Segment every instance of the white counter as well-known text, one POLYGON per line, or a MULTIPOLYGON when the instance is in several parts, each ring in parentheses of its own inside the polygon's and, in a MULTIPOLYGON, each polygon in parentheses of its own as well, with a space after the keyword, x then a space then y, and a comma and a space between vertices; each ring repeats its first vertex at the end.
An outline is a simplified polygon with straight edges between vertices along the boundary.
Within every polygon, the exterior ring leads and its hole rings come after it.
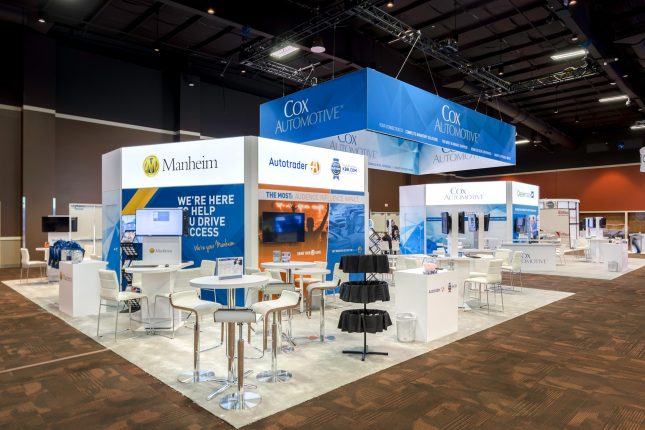
POLYGON ((628 247, 627 243, 600 243, 600 254, 602 259, 605 263, 606 269, 610 271, 609 264, 613 262, 617 263, 618 267, 617 268, 620 273, 628 269, 628 247))
POLYGON ((549 271, 556 271, 556 250, 559 245, 550 243, 503 243, 502 247, 517 252, 522 252, 522 261, 521 265, 522 271, 538 271, 542 272, 549 271))
POLYGON ((415 341, 428 342, 456 332, 458 328, 458 299, 457 274, 453 271, 442 271, 433 275, 423 275, 423 269, 398 270, 394 274, 396 287, 395 292, 395 305, 397 313, 413 313, 417 316, 416 324, 415 341))
POLYGON ((593 262, 598 263, 606 261, 603 257, 601 250, 601 245, 610 243, 608 238, 590 238, 589 241, 589 245, 591 258, 593 262))
POLYGON ((74 264, 66 261, 61 261, 59 265, 60 276, 59 289, 59 310, 68 315, 74 317, 89 315, 97 315, 99 307, 99 297, 100 283, 98 274, 98 270, 106 268, 107 263, 103 261, 87 260, 83 260, 82 262, 74 264))

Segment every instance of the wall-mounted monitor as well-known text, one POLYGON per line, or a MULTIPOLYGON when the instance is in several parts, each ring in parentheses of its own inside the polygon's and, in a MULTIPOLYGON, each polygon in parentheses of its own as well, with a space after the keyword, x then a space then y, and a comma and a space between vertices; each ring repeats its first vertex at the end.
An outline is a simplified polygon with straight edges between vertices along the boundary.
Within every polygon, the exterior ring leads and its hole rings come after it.
POLYGON ((515 232, 520 233, 525 233, 526 231, 526 217, 522 216, 515 218, 514 228, 515 232))
POLYGON ((598 227, 603 229, 606 228, 607 223, 607 219, 604 217, 600 217, 598 221, 598 227))
POLYGON ((465 234, 465 212, 459 212, 458 215, 458 233, 461 234, 465 234))
POLYGON ((183 231, 183 209, 165 209, 152 208, 148 209, 136 209, 136 236, 181 236, 183 231))
POLYGON ((274 212, 262 212, 262 233, 263 243, 293 243, 305 241, 305 213, 274 212))
POLYGON ((42 232, 46 233, 61 232, 77 232, 77 217, 61 216, 43 216, 42 219, 42 232))
POLYGON ((485 214, 484 217, 484 231, 489 231, 490 223, 490 214, 485 214))
POLYGON ((449 212, 442 212, 441 214, 442 230, 442 234, 449 234, 451 230, 451 218, 449 212))
POLYGON ((468 228, 469 232, 474 232, 478 231, 479 223, 478 217, 476 213, 472 213, 468 215, 468 228))

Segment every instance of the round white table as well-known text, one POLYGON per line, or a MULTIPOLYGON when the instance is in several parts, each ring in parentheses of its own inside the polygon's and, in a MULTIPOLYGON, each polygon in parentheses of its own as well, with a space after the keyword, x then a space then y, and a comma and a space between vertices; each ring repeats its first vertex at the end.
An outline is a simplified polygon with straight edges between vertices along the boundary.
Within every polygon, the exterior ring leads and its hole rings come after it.
POLYGON ((325 280, 323 275, 326 275, 330 273, 330 270, 324 268, 316 267, 308 267, 304 268, 296 269, 292 272, 292 275, 299 275, 300 297, 301 295, 300 306, 300 313, 304 312, 304 275, 317 275, 321 277, 320 281, 324 282, 325 280))
MULTIPOLYGON (((194 288, 215 290, 222 289, 227 290, 227 306, 230 310, 236 307, 235 288, 260 288, 266 285, 270 280, 268 277, 257 275, 245 275, 235 278, 219 279, 219 276, 211 276, 201 277, 190 280, 190 285, 194 288)), ((226 383, 207 397, 210 399, 231 387, 236 386, 237 382, 237 378, 235 368, 235 323, 227 323, 228 377, 226 383)))
POLYGON ((297 261, 291 261, 289 262, 269 262, 261 263, 261 267, 268 269, 281 269, 286 270, 287 274, 287 283, 293 283, 293 271, 296 269, 301 269, 314 267, 317 265, 313 262, 297 261))
MULTIPOLYGON (((186 262, 184 263, 165 266, 144 267, 132 266, 123 269, 127 273, 141 275, 141 292, 152 299, 157 295, 163 295, 172 293, 174 288, 174 273, 193 264, 193 262, 186 262)), ((170 324, 166 327, 159 327, 157 323, 160 321, 171 321, 170 310, 164 306, 153 307, 153 312, 150 313, 151 328, 162 330, 172 330, 170 324)), ((173 309, 175 321, 179 322, 176 327, 180 327, 182 324, 179 311, 173 309)), ((141 301, 142 315, 147 313, 146 305, 145 301, 141 301)))

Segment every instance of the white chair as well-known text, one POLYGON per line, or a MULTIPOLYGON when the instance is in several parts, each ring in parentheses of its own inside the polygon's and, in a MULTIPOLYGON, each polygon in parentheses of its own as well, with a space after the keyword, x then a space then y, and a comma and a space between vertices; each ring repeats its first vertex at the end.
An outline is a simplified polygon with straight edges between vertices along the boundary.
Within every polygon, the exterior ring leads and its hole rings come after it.
POLYGON ((513 283, 513 279, 514 275, 519 275, 520 285, 520 290, 523 286, 521 265, 522 259, 522 251, 517 251, 513 253, 510 264, 502 264, 502 271, 508 272, 510 276, 510 284, 513 289, 515 288, 513 283))
POLYGON ((201 276, 201 268, 194 268, 190 269, 183 269, 175 272, 171 291, 167 293, 157 294, 154 301, 153 314, 156 315, 157 301, 160 298, 167 300, 170 312, 170 316, 172 327, 171 337, 174 338, 175 330, 175 323, 174 312, 170 300, 170 295, 176 292, 193 290, 197 291, 195 288, 190 286, 190 280, 201 276))
POLYGON ((193 369, 179 374, 177 378, 179 382, 186 383, 193 383, 217 380, 214 373, 210 371, 202 371, 200 368, 200 344, 201 318, 206 315, 212 315, 223 306, 218 303, 199 299, 197 290, 193 288, 191 290, 187 290, 175 292, 169 295, 169 300, 172 307, 182 311, 190 312, 195 314, 193 360, 193 369))
POLYGON ((576 253, 579 259, 582 259, 583 261, 587 261, 591 260, 591 253, 589 241, 585 237, 581 237, 577 239, 575 246, 576 253))
POLYGON ((493 291, 496 298, 496 292, 499 291, 500 293, 502 305, 502 312, 504 311, 503 290, 501 287, 502 277, 501 273, 502 267, 502 260, 494 259, 484 260, 485 273, 482 277, 479 273, 473 276, 472 272, 464 282, 464 304, 466 301, 466 290, 472 290, 473 284, 476 285, 479 292, 479 297, 478 299, 481 306, 481 298, 482 288, 483 286, 486 293, 488 313, 490 312, 489 291, 493 291), (465 287, 468 283, 468 288, 465 287))
POLYGON ((29 279, 30 268, 39 268, 41 277, 43 277, 44 269, 46 269, 47 265, 46 261, 31 261, 28 249, 24 248, 20 248, 21 257, 21 261, 20 280, 23 281, 23 272, 26 268, 26 278, 29 279))
POLYGON ((97 319, 97 337, 100 337, 100 328, 101 306, 108 306, 104 301, 111 301, 116 302, 115 330, 114 334, 116 343, 117 339, 118 327, 118 318, 120 311, 118 305, 123 302, 127 302, 129 314, 129 326, 128 330, 132 330, 131 321, 131 300, 145 299, 146 303, 148 327, 151 327, 150 322, 150 317, 148 301, 148 297, 144 294, 135 292, 121 291, 120 284, 115 271, 100 269, 99 272, 100 288, 99 311, 97 319))
POLYGON ((556 248, 556 257, 558 257, 560 261, 561 264, 566 265, 566 263, 564 247, 562 244, 559 244, 556 248))
POLYGON ((506 265, 510 264, 511 260, 511 255, 513 254, 513 250, 503 248, 499 248, 495 250, 493 255, 495 259, 499 259, 503 261, 502 265, 506 265))
POLYGON ((320 331, 319 338, 320 342, 326 342, 335 340, 335 336, 325 336, 325 296, 327 290, 338 288, 342 282, 345 282, 344 279, 349 279, 349 276, 340 270, 339 263, 335 263, 332 276, 332 280, 328 282, 322 281, 314 282, 310 283, 307 287, 306 315, 310 318, 313 305, 313 298, 316 293, 320 293, 320 331))
POLYGON ((264 301, 253 304, 251 308, 258 316, 263 323, 263 354, 267 347, 268 329, 267 322, 268 316, 272 314, 272 361, 271 370, 261 372, 257 375, 257 379, 261 381, 272 382, 286 381, 292 378, 291 372, 277 369, 277 359, 278 339, 282 330, 278 330, 278 324, 281 323, 281 316, 283 311, 291 311, 299 306, 300 296, 296 291, 283 290, 278 299, 274 300, 264 301))
POLYGON ((199 268, 200 270, 200 276, 215 276, 216 262, 212 260, 202 260, 199 268))

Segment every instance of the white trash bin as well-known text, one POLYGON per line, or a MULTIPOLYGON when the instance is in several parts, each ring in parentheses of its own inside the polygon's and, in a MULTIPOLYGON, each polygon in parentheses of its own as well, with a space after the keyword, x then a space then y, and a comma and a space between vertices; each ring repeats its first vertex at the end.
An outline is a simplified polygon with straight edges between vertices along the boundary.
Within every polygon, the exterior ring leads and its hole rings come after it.
POLYGON ((400 313, 396 315, 397 333, 397 340, 400 342, 414 342, 415 338, 416 324, 416 318, 415 314, 411 313, 400 313))

